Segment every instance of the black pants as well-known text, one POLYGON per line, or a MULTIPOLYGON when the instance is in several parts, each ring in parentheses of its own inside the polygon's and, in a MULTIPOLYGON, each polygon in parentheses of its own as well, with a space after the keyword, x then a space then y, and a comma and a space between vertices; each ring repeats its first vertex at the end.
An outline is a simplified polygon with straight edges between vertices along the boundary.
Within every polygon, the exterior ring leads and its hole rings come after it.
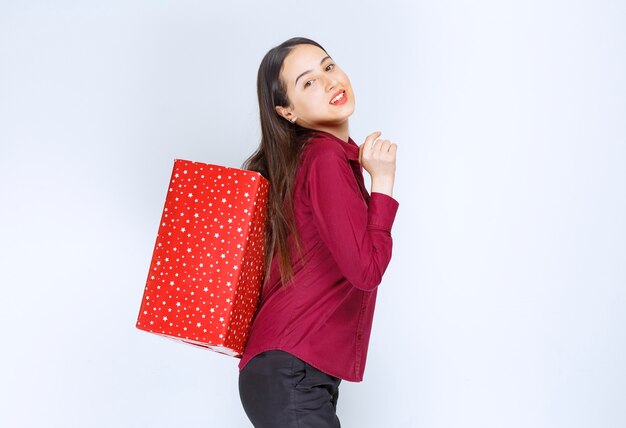
POLYGON ((340 428, 340 422, 336 414, 338 395, 338 389, 341 379, 328 375, 289 353, 279 350, 271 350, 259 354, 250 360, 239 374, 239 393, 245 412, 255 428, 340 428))

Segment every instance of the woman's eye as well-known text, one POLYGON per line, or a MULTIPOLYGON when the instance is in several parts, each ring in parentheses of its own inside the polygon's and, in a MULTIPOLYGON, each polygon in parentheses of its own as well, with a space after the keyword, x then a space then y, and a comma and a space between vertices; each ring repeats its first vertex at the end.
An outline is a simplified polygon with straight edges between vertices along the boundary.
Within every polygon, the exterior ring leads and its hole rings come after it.
MULTIPOLYGON (((326 67, 326 71, 330 71, 329 70, 328 68, 330 67, 334 68, 335 64, 333 62, 326 67)), ((306 88, 308 87, 310 82, 313 82, 313 80, 306 81, 303 87, 306 88)))

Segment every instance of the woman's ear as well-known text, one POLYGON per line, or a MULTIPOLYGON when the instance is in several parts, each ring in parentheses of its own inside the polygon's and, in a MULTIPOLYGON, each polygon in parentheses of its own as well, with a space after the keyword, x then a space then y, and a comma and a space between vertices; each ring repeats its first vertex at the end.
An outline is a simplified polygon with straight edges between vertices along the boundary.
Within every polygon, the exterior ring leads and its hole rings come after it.
POLYGON ((285 108, 281 106, 275 106, 275 109, 278 115, 288 120, 287 112, 285 108))

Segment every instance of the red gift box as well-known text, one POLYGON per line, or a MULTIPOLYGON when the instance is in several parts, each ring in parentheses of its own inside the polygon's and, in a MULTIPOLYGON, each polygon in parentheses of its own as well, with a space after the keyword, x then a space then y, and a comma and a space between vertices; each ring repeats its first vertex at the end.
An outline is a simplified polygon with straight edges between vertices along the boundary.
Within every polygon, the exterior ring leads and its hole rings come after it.
POLYGON ((257 172, 179 159, 175 160, 136 326, 139 329, 165 337, 240 358, 245 346, 259 299, 264 270, 265 225, 269 186, 269 181, 257 172))

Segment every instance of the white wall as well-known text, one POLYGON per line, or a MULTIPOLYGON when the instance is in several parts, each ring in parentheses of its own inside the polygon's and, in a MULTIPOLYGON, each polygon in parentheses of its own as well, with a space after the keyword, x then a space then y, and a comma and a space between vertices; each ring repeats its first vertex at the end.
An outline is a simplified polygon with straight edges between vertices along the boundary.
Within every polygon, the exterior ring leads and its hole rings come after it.
POLYGON ((292 36, 306 36, 319 41, 350 76, 358 98, 350 135, 359 143, 375 129, 399 145, 395 197, 401 202, 394 228, 394 256, 381 285, 364 382, 341 384, 338 413, 344 427, 513 428, 626 426, 626 268, 626 7, 623 2, 593 1, 282 2, 127 1, 0 1, 0 252, 3 349, 0 358, 0 425, 4 427, 248 427, 249 423, 238 400, 236 359, 152 336, 134 328, 174 157, 237 167, 257 147, 259 133, 255 86, 257 66, 267 50, 292 36))

